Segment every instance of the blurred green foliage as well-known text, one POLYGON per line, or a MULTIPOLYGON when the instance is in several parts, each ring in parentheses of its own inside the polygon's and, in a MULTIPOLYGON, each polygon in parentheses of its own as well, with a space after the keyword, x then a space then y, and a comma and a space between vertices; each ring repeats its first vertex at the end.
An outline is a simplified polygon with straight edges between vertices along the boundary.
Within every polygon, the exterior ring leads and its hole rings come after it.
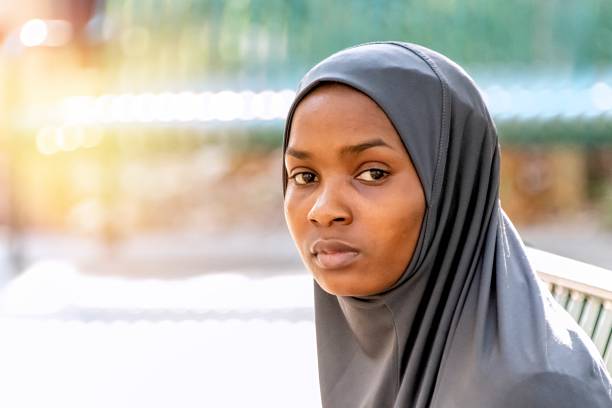
MULTIPOLYGON (((384 1, 268 0, 107 0, 104 18, 104 30, 108 39, 105 59, 110 88, 116 92, 154 92, 196 90, 250 89, 254 90, 294 88, 307 69, 333 52, 358 43, 389 39, 419 43, 441 52, 468 68, 480 84, 493 84, 506 80, 538 84, 537 75, 550 78, 552 83, 583 87, 585 79, 610 76, 612 64, 612 1, 608 0, 518 0, 503 2, 484 0, 388 0, 384 1)), ((611 142, 610 115, 587 117, 564 116, 563 109, 570 102, 555 98, 543 103, 559 106, 559 117, 517 119, 507 118, 497 120, 502 136, 517 143, 570 142, 598 144, 611 142)))
POLYGON ((208 75, 217 82, 231 79, 232 83, 241 82, 257 87, 292 86, 307 68, 331 53, 348 46, 373 40, 394 39, 419 43, 442 52, 463 65, 474 66, 543 66, 569 70, 608 66, 612 60, 612 2, 608 0, 519 0, 503 2, 484 0, 389 0, 383 1, 267 0, 108 0, 106 18, 112 32, 119 37, 111 51, 111 60, 114 64, 123 59, 148 70, 149 77, 159 84, 159 79, 188 81, 208 75))

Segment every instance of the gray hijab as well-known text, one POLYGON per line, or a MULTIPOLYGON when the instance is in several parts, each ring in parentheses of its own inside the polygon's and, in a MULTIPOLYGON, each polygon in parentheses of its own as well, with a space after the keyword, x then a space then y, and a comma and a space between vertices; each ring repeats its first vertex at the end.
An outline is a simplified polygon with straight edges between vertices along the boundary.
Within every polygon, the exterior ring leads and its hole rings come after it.
POLYGON ((285 148, 289 139, 292 115, 300 101, 320 83, 337 82, 354 87, 374 100, 389 117, 412 159, 424 190, 427 207, 417 246, 409 264, 398 282, 384 293, 361 298, 332 296, 315 284, 315 310, 320 388, 324 408, 391 407, 495 408, 516 407, 612 407, 612 384, 601 359, 588 337, 540 284, 526 257, 522 241, 499 205, 499 150, 496 129, 481 96, 471 78, 451 60, 426 48, 408 43, 384 42, 364 44, 338 52, 312 68, 303 78, 286 122, 285 148))

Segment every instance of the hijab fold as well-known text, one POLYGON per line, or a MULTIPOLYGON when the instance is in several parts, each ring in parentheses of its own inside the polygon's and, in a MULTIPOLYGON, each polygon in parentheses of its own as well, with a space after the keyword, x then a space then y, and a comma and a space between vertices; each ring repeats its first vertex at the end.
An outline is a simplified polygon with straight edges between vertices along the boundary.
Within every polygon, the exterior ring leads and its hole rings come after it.
POLYGON ((369 96, 385 112, 399 134, 416 169, 424 190, 427 207, 413 257, 399 281, 383 293, 360 298, 333 296, 315 284, 315 316, 321 396, 325 408, 390 407, 496 408, 517 407, 612 407, 612 384, 601 359, 589 338, 542 287, 528 261, 521 239, 499 204, 499 149, 496 129, 476 85, 460 67, 442 55, 418 45, 398 42, 377 42, 353 47, 334 54, 311 69, 302 80, 287 119, 284 142, 287 147, 294 109, 309 92, 322 83, 335 82, 350 86, 369 96))

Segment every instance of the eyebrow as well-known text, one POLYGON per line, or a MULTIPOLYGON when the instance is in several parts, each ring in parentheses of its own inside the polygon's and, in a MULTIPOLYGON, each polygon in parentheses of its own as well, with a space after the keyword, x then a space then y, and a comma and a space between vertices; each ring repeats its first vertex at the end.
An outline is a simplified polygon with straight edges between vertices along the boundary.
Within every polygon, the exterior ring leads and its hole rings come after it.
MULTIPOLYGON (((369 140, 359 144, 346 146, 342 147, 340 151, 340 156, 352 155, 356 155, 368 149, 381 146, 393 149, 385 142, 381 139, 377 138, 375 139, 369 140)), ((307 151, 303 151, 291 148, 287 148, 286 154, 294 157, 298 159, 307 159, 311 158, 311 154, 307 151)))

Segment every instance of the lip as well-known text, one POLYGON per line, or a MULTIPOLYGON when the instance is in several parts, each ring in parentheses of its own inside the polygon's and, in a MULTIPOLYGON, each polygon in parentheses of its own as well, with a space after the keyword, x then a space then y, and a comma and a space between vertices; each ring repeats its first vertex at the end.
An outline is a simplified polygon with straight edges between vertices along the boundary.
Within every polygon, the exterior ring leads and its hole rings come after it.
POLYGON ((332 270, 345 268, 355 262, 361 253, 358 249, 343 241, 334 239, 319 239, 314 242, 310 249, 310 251, 314 258, 315 262, 321 269, 332 270))

